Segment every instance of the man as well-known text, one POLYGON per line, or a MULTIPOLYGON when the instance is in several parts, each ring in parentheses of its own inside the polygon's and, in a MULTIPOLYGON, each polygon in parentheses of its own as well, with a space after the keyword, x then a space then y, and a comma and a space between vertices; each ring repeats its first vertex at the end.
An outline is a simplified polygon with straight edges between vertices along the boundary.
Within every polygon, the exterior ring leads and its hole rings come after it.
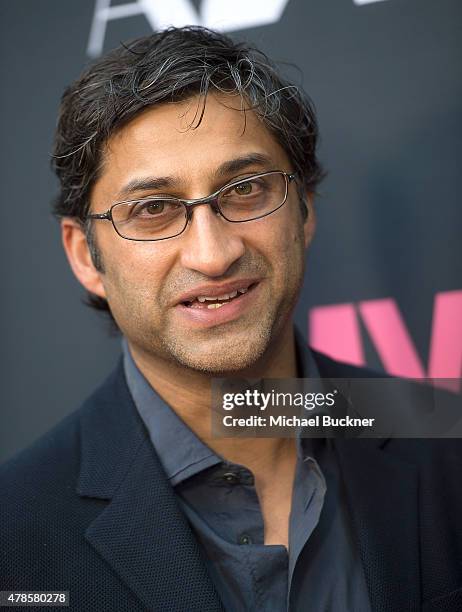
POLYGON ((356 611, 462 610, 461 496, 456 487, 461 461, 457 445, 446 442, 212 437, 210 425, 210 392, 212 377, 278 378, 366 376, 307 349, 293 331, 292 315, 303 278, 305 255, 315 229, 313 197, 322 172, 316 157, 317 126, 312 106, 304 94, 281 77, 264 54, 202 28, 170 29, 120 48, 94 63, 63 95, 53 159, 62 188, 54 210, 60 215, 64 248, 75 275, 88 292, 92 304, 107 311, 123 334, 123 359, 117 369, 83 407, 2 468, 2 590, 68 591, 73 610, 123 611, 302 610, 356 611))

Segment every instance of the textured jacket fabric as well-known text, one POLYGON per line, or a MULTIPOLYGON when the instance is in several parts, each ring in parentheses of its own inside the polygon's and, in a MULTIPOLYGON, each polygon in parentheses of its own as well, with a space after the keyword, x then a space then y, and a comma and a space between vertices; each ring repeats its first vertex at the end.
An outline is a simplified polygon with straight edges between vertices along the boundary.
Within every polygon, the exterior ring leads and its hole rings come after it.
MULTIPOLYGON (((149 610, 161 612, 211 612, 223 610, 199 547, 180 509, 129 393, 121 364, 85 404, 27 449, 0 466, 0 590, 25 591, 70 591, 70 611, 133 612, 149 610)), ((462 611, 462 440, 355 440, 337 439, 335 443, 373 612, 462 611)), ((336 362, 315 353, 321 376, 333 378, 360 376, 362 371, 336 362)), ((311 611, 308 600, 302 611, 311 611)))

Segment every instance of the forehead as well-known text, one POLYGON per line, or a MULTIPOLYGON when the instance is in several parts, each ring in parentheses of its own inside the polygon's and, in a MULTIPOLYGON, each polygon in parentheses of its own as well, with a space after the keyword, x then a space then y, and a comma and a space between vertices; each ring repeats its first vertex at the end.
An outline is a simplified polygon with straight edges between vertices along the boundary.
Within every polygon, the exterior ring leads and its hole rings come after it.
POLYGON ((231 159, 251 153, 260 153, 270 158, 274 169, 291 170, 290 165, 285 152, 255 113, 242 105, 241 98, 234 96, 220 96, 212 94, 207 97, 205 108, 197 96, 178 103, 167 103, 146 110, 118 131, 107 143, 104 155, 103 169, 99 183, 113 188, 138 176, 174 176, 180 181, 192 181, 197 177, 212 174, 217 167, 231 159))

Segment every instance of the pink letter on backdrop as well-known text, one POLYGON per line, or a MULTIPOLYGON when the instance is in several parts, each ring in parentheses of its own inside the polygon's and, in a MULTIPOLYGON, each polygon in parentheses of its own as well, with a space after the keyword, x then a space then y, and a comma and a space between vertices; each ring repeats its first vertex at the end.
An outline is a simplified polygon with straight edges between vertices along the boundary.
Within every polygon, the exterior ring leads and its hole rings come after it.
POLYGON ((462 291, 450 291, 437 294, 435 298, 429 359, 428 374, 430 378, 451 379, 441 382, 445 388, 458 391, 460 387, 460 378, 462 374, 462 291))
MULTIPOLYGON (((434 384, 452 391, 459 391, 462 374, 462 291, 458 290, 438 293, 435 298, 427 373, 395 301, 391 298, 359 302, 359 311, 366 327, 387 372, 392 375, 409 378, 428 378, 440 379, 434 384)), ((356 365, 364 365, 365 361, 358 318, 353 304, 347 303, 313 308, 309 314, 309 339, 312 347, 338 360, 356 365)))
POLYGON ((415 378, 424 378, 425 374, 423 366, 394 299, 383 299, 359 302, 359 310, 366 327, 387 372, 396 376, 415 378))
POLYGON ((337 360, 360 366, 365 363, 358 319, 353 304, 345 304, 316 307, 309 312, 309 343, 313 348, 322 352, 337 360))
POLYGON ((394 300, 388 299, 367 301, 359 303, 359 310, 368 331, 387 372, 396 376, 415 378, 437 378, 445 380, 434 381, 440 387, 456 391, 460 389, 460 377, 462 373, 462 291, 455 291, 436 294, 430 348, 429 368, 427 374, 397 306, 394 300), (451 378, 457 380, 446 380, 451 378))

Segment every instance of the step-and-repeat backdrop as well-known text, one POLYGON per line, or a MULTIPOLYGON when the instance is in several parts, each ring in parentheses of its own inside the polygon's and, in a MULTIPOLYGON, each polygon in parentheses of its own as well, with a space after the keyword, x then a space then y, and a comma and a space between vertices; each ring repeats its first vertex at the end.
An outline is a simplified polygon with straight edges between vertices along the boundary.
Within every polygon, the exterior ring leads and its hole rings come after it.
POLYGON ((2 362, 0 460, 20 449, 73 409, 112 367, 120 354, 120 339, 111 337, 103 320, 82 304, 83 292, 71 275, 61 249, 58 225, 49 214, 49 204, 57 186, 48 165, 58 102, 64 87, 77 76, 86 62, 121 42, 170 25, 202 24, 252 42, 276 60, 298 65, 302 78, 293 67, 284 68, 301 81, 317 106, 322 136, 321 158, 329 173, 317 202, 319 233, 308 255, 307 277, 295 319, 311 345, 339 359, 402 376, 436 378, 462 376, 462 207, 460 193, 462 134, 462 6, 459 0, 135 0, 42 0, 0 0, 1 150, 1 350, 2 362))

